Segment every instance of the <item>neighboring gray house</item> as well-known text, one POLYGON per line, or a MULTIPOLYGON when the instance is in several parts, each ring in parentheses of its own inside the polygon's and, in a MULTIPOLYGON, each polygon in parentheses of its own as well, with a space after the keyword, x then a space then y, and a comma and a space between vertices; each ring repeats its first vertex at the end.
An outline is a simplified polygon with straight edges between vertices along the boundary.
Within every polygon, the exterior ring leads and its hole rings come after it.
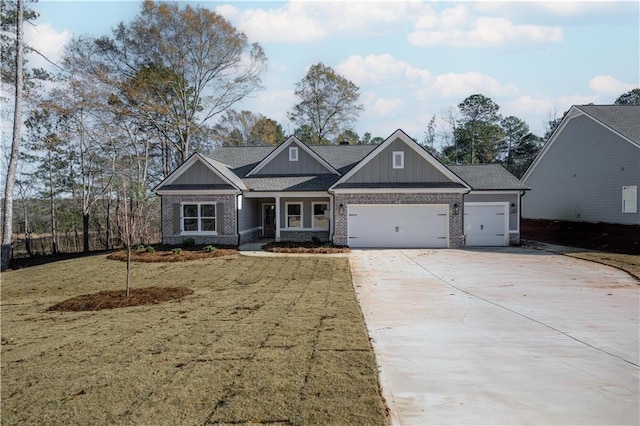
POLYGON ((278 241, 307 241, 314 238, 352 247, 460 247, 466 245, 498 246, 519 243, 520 199, 527 187, 499 165, 483 165, 446 167, 399 129, 379 145, 357 145, 309 146, 292 136, 277 147, 238 147, 218 148, 208 156, 194 154, 154 189, 162 198, 163 244, 179 244, 186 238, 194 238, 197 243, 237 245, 261 237, 270 237, 278 241))
POLYGON ((600 222, 633 225, 640 225, 640 212, 638 202, 638 188, 640 184, 640 106, 604 105, 585 105, 572 107, 522 178, 523 182, 532 189, 523 200, 523 217, 529 219, 547 219, 580 222, 600 222))

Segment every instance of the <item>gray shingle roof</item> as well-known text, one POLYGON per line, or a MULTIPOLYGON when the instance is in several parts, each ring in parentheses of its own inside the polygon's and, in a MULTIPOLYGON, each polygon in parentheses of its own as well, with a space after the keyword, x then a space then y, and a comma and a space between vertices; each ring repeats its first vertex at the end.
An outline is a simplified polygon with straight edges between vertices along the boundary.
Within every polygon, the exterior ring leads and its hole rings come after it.
POLYGON ((623 135, 640 146, 640 106, 626 105, 581 105, 575 107, 590 116, 623 135))
POLYGON ((243 180, 250 191, 325 191, 341 177, 334 174, 327 174, 325 175, 293 176, 265 176, 255 177, 255 176, 243 178, 243 180))
POLYGON ((464 181, 474 190, 525 190, 530 189, 518 179, 499 164, 483 164, 479 165, 464 165, 448 166, 449 169, 464 181))

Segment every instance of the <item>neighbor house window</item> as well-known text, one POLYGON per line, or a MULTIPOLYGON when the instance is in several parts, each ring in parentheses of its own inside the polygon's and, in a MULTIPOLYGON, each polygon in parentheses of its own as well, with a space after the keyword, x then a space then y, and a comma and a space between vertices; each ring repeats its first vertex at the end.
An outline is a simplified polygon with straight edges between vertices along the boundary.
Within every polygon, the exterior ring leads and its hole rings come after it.
POLYGON ((205 232, 210 233, 216 231, 216 203, 187 203, 182 204, 181 217, 182 232, 189 233, 205 232))
POLYGON ((320 229, 328 229, 329 221, 327 217, 325 217, 325 211, 328 210, 328 203, 312 203, 313 213, 313 228, 320 229))
POLYGON ((290 147, 289 150, 289 161, 298 161, 298 147, 290 147))
POLYGON ((393 154, 393 168, 396 169, 403 169, 404 167, 404 151, 394 151, 393 154))
POLYGON ((622 213, 637 213, 637 186, 622 186, 622 213))
POLYGON ((302 228, 302 203, 286 203, 286 222, 288 228, 302 228))

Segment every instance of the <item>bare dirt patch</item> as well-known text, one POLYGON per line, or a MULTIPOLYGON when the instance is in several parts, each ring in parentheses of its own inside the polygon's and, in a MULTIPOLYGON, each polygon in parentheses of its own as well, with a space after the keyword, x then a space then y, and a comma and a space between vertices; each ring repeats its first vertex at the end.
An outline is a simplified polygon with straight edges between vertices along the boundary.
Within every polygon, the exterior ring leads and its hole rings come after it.
POLYGON ((161 304, 78 312, 47 311, 48 307, 77 295, 124 287, 126 269, 123 263, 110 261, 103 255, 63 261, 2 273, 1 308, 1 424, 283 424, 384 425, 388 423, 378 381, 378 370, 353 287, 347 258, 329 257, 267 257, 229 256, 188 262, 168 263, 135 263, 131 272, 132 290, 149 286, 193 289, 194 293, 161 304))

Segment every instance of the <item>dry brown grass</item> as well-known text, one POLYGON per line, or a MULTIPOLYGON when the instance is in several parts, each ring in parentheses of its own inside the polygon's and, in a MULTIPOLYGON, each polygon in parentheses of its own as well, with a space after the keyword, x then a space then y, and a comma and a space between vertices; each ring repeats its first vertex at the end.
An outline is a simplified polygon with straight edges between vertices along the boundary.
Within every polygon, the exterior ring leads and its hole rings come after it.
POLYGON ((640 280, 640 256, 635 255, 599 252, 570 252, 572 253, 565 253, 570 256, 599 263, 610 266, 612 266, 627 272, 640 280))
POLYGON ((308 424, 386 424, 385 407, 380 395, 376 364, 351 281, 347 259, 315 257, 249 257, 235 256, 179 263, 135 263, 132 272, 132 289, 148 286, 192 288, 194 293, 179 300, 153 305, 87 312, 46 312, 51 305, 76 295, 124 288, 125 265, 98 255, 2 273, 2 357, 1 424, 230 424, 245 423, 308 424))
MULTIPOLYGON (((158 250, 152 253, 138 250, 132 250, 131 255, 131 260, 135 262, 158 262, 162 263, 167 262, 180 262, 207 259, 218 257, 233 255, 238 253, 236 249, 218 249, 208 252, 200 250, 184 250, 178 254, 170 250, 158 250)), ((121 250, 108 255, 108 259, 123 261, 127 261, 127 254, 126 250, 121 250)))

